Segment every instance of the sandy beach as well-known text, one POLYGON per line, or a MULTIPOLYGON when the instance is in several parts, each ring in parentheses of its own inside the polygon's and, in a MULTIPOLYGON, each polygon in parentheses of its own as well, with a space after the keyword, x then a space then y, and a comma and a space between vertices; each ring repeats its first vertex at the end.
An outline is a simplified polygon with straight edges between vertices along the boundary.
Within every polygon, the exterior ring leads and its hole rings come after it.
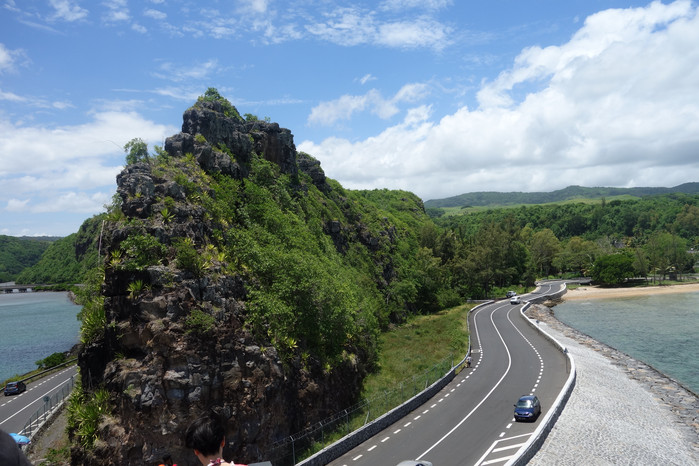
POLYGON ((699 283, 690 283, 686 284, 666 285, 657 285, 641 287, 619 288, 602 288, 595 286, 585 286, 569 289, 562 298, 566 301, 615 298, 634 297, 655 294, 666 294, 688 292, 699 292, 699 283))

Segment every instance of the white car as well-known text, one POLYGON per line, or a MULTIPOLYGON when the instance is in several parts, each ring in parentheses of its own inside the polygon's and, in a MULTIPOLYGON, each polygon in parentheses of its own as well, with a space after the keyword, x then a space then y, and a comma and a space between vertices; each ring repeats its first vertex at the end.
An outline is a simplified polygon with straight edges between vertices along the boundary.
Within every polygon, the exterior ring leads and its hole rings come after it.
POLYGON ((510 303, 513 304, 520 304, 521 302, 520 296, 516 295, 517 296, 513 296, 510 300, 510 303))

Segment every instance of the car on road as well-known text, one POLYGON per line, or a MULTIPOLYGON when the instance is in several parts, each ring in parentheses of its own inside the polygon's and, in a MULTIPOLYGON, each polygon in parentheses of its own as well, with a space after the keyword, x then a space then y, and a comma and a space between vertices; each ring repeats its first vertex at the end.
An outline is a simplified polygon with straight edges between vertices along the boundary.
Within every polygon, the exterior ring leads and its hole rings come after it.
POLYGON ((4 391, 4 395, 7 396, 15 394, 19 394, 26 391, 26 386, 24 382, 18 381, 16 382, 10 382, 5 386, 4 391))
POLYGON ((431 462, 427 461, 402 461, 396 466, 433 466, 431 462))
POLYGON ((516 421, 529 420, 533 421, 541 414, 541 405, 538 396, 532 395, 521 396, 514 406, 514 417, 516 421))
POLYGON ((507 298, 511 298, 517 295, 518 294, 514 291, 510 290, 511 291, 507 291, 506 296, 507 298))
POLYGON ((521 302, 520 296, 516 295, 510 298, 510 303, 513 304, 520 304, 521 302))

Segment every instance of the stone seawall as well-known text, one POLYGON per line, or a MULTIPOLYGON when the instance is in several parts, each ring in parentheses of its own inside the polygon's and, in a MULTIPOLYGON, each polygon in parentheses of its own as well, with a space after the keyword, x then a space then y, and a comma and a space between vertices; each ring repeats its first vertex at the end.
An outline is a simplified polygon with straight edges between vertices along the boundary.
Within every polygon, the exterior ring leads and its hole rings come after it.
POLYGON ((620 464, 658 464, 691 465, 699 464, 699 397, 686 388, 647 365, 578 331, 567 326, 556 319, 549 308, 538 304, 527 309, 527 315, 540 321, 555 338, 569 349, 576 361, 577 381, 576 387, 559 419, 541 448, 528 464, 535 465, 620 464))

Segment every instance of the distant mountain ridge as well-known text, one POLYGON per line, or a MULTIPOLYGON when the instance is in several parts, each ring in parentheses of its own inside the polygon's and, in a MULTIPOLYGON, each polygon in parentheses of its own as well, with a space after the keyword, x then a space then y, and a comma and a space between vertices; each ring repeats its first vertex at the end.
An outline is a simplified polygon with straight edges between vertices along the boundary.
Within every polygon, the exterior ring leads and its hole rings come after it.
POLYGON ((436 208, 470 206, 510 205, 517 204, 542 204, 554 202, 561 202, 578 198, 600 198, 612 196, 628 195, 637 197, 673 193, 695 194, 699 193, 699 182, 689 182, 671 188, 659 187, 638 187, 630 188, 596 187, 591 188, 579 186, 570 186, 563 189, 550 192, 473 192, 447 198, 424 201, 425 208, 436 208))

